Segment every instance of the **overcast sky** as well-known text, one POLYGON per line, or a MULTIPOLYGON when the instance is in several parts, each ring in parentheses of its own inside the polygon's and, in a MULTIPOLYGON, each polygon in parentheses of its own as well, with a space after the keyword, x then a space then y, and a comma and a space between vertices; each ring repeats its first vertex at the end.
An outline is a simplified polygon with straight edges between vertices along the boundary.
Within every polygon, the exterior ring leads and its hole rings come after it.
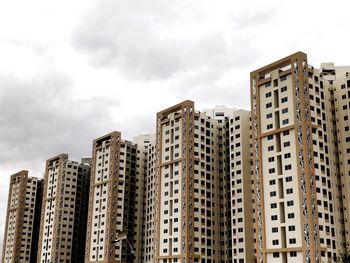
POLYGON ((145 0, 62 0, 58 1, 36 0, 0 1, 0 174, 0 242, 2 242, 6 210, 9 179, 10 175, 22 169, 28 169, 31 176, 42 176, 46 159, 62 152, 70 154, 71 159, 77 160, 91 154, 91 143, 94 138, 113 130, 120 130, 128 140, 134 135, 155 132, 155 112, 186 99, 194 100, 198 110, 219 105, 249 109, 249 72, 266 64, 300 50, 308 53, 309 63, 317 67, 322 62, 334 62, 338 65, 349 65, 350 1, 295 1, 247 0, 243 1, 145 0))

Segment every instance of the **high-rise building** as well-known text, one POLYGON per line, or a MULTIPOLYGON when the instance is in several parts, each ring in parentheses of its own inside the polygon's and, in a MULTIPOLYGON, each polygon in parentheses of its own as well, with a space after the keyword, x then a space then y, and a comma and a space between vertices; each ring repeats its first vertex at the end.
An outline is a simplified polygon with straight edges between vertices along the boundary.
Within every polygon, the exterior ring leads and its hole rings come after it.
POLYGON ((154 262, 233 262, 243 262, 239 259, 247 260, 246 250, 249 254, 248 258, 254 254, 252 243, 244 244, 253 240, 253 228, 246 233, 243 228, 253 224, 252 209, 243 209, 243 205, 251 206, 251 198, 243 198, 246 193, 251 197, 250 145, 249 112, 230 109, 221 106, 214 109, 207 109, 202 112, 195 111, 193 101, 184 101, 157 114, 156 150, 155 155, 155 187, 154 253, 154 262), (232 153, 228 170, 226 170, 226 160, 223 154, 225 148, 232 153), (234 246, 222 235, 229 232, 235 236, 234 246), (236 219, 232 220, 229 216, 233 211, 236 219), (250 213, 250 221, 243 218, 250 213), (226 137, 229 144, 225 145, 226 137), (226 194, 222 194, 225 188, 226 194))
POLYGON ((61 154, 47 160, 44 182, 42 208, 38 249, 38 263, 68 262, 84 262, 86 219, 90 173, 90 163, 80 163, 69 160, 67 154, 61 154))
POLYGON ((251 73, 252 134, 254 183, 255 200, 256 254, 258 262, 326 262, 334 259, 338 253, 344 251, 344 236, 346 232, 347 216, 346 204, 347 194, 346 164, 348 159, 346 141, 346 133, 349 129, 347 119, 349 98, 346 93, 346 73, 350 69, 343 67, 335 69, 333 64, 326 64, 318 70, 308 64, 306 54, 299 52, 266 66, 251 73), (341 195, 340 189, 345 190, 341 195), (343 222, 345 217, 345 230, 343 222))
POLYGON ((217 200, 218 190, 218 177, 216 172, 218 160, 215 149, 217 141, 214 135, 214 123, 207 115, 195 112, 193 101, 186 101, 162 111, 157 114, 155 191, 155 217, 154 256, 155 262, 198 262, 202 260, 217 261, 220 255, 219 250, 219 217, 217 200))
POLYGON ((93 141, 93 151, 91 181, 86 245, 85 262, 140 262, 141 257, 142 227, 141 223, 142 217, 143 196, 142 194, 143 186, 144 154, 136 144, 121 138, 120 132, 112 132, 93 141), (126 233, 126 239, 115 242, 119 234, 126 233))
POLYGON ((28 171, 23 170, 11 176, 10 182, 6 220, 2 254, 2 258, 1 262, 5 263, 24 262, 35 263, 36 261, 38 236, 39 232, 42 188, 42 180, 35 177, 28 177, 28 171))
POLYGON ((254 244, 253 221, 253 204, 252 191, 251 156, 250 112, 243 110, 238 110, 230 114, 226 120, 224 129, 225 133, 225 149, 224 153, 225 159, 225 177, 223 181, 225 192, 228 190, 226 198, 227 204, 225 211, 227 214, 226 222, 229 223, 230 229, 226 229, 232 233, 226 233, 223 237, 230 242, 229 248, 232 254, 232 258, 227 261, 236 263, 245 262, 254 262, 254 244))
POLYGON ((339 209, 336 211, 338 214, 337 231, 338 235, 343 235, 341 240, 337 243, 339 251, 348 251, 350 247, 350 209, 349 205, 350 195, 350 182, 349 178, 350 174, 350 125, 349 121, 350 113, 350 66, 334 66, 334 63, 324 63, 320 65, 319 73, 319 77, 325 89, 328 90, 328 94, 330 107, 329 111, 332 125, 330 125, 332 133, 331 139, 333 146, 331 154, 334 158, 334 172, 338 178, 337 185, 337 190, 334 201, 339 202, 339 209))
POLYGON ((220 220, 221 257, 220 262, 254 262, 254 256, 253 209, 251 163, 251 141, 250 112, 242 109, 231 109, 224 106, 216 106, 215 108, 203 110, 207 115, 218 121, 218 129, 217 133, 219 141, 219 165, 220 187, 220 220))
POLYGON ((135 238, 135 249, 140 251, 140 262, 145 263, 149 262, 153 262, 153 245, 154 223, 154 164, 155 142, 155 134, 149 134, 147 135, 143 135, 137 136, 133 138, 133 142, 137 144, 141 154, 140 158, 143 164, 143 173, 140 179, 140 183, 141 187, 140 195, 141 199, 139 203, 140 205, 140 212, 142 212, 142 215, 137 217, 137 225, 140 225, 139 231, 141 231, 136 235, 142 235, 135 238))

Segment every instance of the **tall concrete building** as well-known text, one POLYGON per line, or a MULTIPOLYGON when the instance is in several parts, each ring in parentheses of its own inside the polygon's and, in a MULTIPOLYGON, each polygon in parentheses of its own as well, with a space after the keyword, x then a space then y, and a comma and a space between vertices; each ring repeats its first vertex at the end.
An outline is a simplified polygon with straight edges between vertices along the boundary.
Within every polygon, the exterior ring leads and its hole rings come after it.
MULTIPOLYGON (((143 165, 144 165, 142 178, 142 188, 141 192, 142 198, 142 218, 137 220, 141 220, 142 229, 141 236, 137 238, 138 242, 136 242, 140 244, 141 257, 140 259, 142 263, 153 262, 154 247, 154 243, 153 239, 154 235, 154 180, 155 148, 155 140, 156 142, 155 134, 148 135, 144 135, 133 137, 133 142, 137 144, 143 156, 143 165)), ((139 248, 135 247, 136 251, 139 248)))
POLYGON ((144 158, 143 152, 136 144, 121 138, 120 132, 112 132, 93 141, 93 154, 89 205, 87 234, 86 243, 85 262, 141 262, 142 220, 143 195, 142 192, 143 188, 144 158), (127 239, 114 243, 117 237, 121 232, 126 233, 127 239))
POLYGON ((242 109, 231 109, 224 106, 216 106, 215 108, 202 110, 210 117, 218 121, 218 126, 217 133, 219 141, 219 165, 220 187, 220 225, 221 255, 220 262, 254 262, 254 256, 253 210, 251 162, 251 139, 250 112, 242 109))
POLYGON ((226 198, 227 204, 225 211, 228 218, 224 220, 229 224, 227 230, 232 232, 223 235, 231 243, 228 247, 233 256, 226 258, 227 262, 241 263, 254 261, 254 247, 253 218, 252 178, 251 171, 251 149, 250 116, 250 112, 243 110, 236 110, 226 120, 224 131, 225 145, 224 157, 225 155, 225 168, 224 172, 225 176, 223 183, 228 191, 226 198))
POLYGON ((217 146, 217 140, 215 134, 214 121, 206 115, 195 112, 193 101, 186 101, 158 113, 157 120, 155 202, 155 217, 154 256, 155 262, 183 262, 218 261, 220 256, 219 249, 220 245, 219 232, 219 210, 218 197, 219 193, 218 160, 218 152, 214 150, 217 146))
POLYGON ((349 178, 350 172, 350 125, 349 121, 350 109, 350 66, 334 66, 334 63, 323 63, 320 67, 319 72, 320 78, 324 86, 329 92, 330 113, 332 120, 332 135, 331 139, 333 144, 332 152, 331 153, 335 160, 334 161, 335 173, 338 179, 337 186, 338 191, 336 192, 335 200, 339 202, 338 217, 341 220, 338 220, 337 233, 343 235, 343 239, 338 242, 339 251, 349 250, 350 246, 350 209, 349 205, 350 195, 350 182, 349 178))
POLYGON ((149 155, 152 151, 152 145, 154 148, 155 138, 155 134, 146 134, 133 137, 133 142, 137 147, 137 158, 138 162, 137 167, 138 172, 136 180, 136 184, 135 195, 136 197, 134 217, 134 230, 133 247, 135 251, 135 257, 134 262, 146 263, 146 253, 151 254, 152 249, 148 247, 148 250, 146 244, 152 244, 152 233, 154 230, 152 226, 152 207, 153 203, 152 180, 149 175, 153 176, 151 166, 149 159, 149 155))
POLYGON ((348 233, 347 208, 349 183, 346 177, 349 156, 347 150, 349 102, 347 90, 350 67, 336 67, 332 64, 325 64, 318 70, 308 64, 306 54, 298 52, 251 73, 252 132, 254 184, 255 200, 256 252, 257 262, 327 262, 334 259, 339 252, 343 252, 347 247, 344 239, 348 233))
POLYGON ((12 175, 10 181, 6 219, 2 258, 1 262, 6 263, 25 262, 36 263, 37 247, 39 230, 41 203, 42 187, 43 181, 35 177, 28 177, 28 171, 21 171, 12 175))
POLYGON ((44 182, 42 208, 40 227, 40 233, 38 247, 38 255, 37 262, 43 263, 64 262, 84 262, 84 255, 86 222, 87 205, 90 174, 90 164, 86 163, 80 163, 69 160, 67 154, 61 154, 47 160, 44 182))
POLYGON ((192 101, 184 101, 157 114, 157 131, 156 135, 154 199, 155 210, 154 230, 154 262, 248 262, 253 256, 253 226, 252 209, 251 186, 249 112, 230 109, 220 106, 213 109, 207 109, 202 112, 196 111, 192 101), (225 151, 230 151, 231 157, 225 158, 225 151), (233 242, 227 238, 228 232, 230 237, 234 236, 233 242), (249 231, 244 230, 246 226, 251 226, 249 231), (234 220, 229 216, 234 213, 234 220), (245 203, 247 208, 243 209, 245 203), (246 220, 247 215, 250 219, 246 220))

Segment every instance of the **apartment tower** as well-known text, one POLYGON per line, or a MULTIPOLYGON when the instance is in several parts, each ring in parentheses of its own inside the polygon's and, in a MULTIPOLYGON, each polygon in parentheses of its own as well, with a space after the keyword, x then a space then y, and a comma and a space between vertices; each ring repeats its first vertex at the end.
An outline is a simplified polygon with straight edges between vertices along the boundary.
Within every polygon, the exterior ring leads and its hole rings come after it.
POLYGON ((337 253, 342 250, 342 231, 337 231, 341 224, 341 203, 337 200, 339 179, 335 167, 336 162, 334 154, 332 119, 330 114, 332 106, 328 90, 328 81, 322 78, 319 71, 308 64, 306 54, 299 52, 255 71, 251 73, 251 87, 253 164, 255 203, 256 254, 258 262, 326 262, 335 258, 337 253))
POLYGON ((232 257, 226 257, 226 262, 241 263, 254 261, 253 212, 252 184, 251 163, 251 149, 250 112, 243 110, 236 110, 229 115, 225 122, 224 131, 224 157, 225 155, 224 167, 223 194, 226 194, 226 205, 223 210, 228 218, 224 220, 228 224, 227 231, 231 232, 223 235, 229 243, 228 250, 228 255, 232 254, 232 257))
POLYGON ((240 109, 228 108, 224 106, 216 106, 214 109, 203 109, 206 114, 218 122, 217 128, 219 161, 220 193, 220 224, 221 262, 231 262, 235 263, 250 262, 254 262, 254 254, 253 217, 252 179, 251 160, 251 139, 250 112, 245 110, 240 109))
POLYGON ((217 128, 218 122, 204 113, 196 112, 192 101, 184 101, 157 114, 155 185, 155 205, 154 262, 218 262, 220 258, 220 230, 219 189, 219 162, 217 128))
POLYGON ((44 181, 42 209, 37 262, 43 263, 66 262, 84 262, 84 257, 86 222, 87 205, 90 174, 90 163, 80 163, 69 160, 67 154, 61 154, 47 160, 44 181))
POLYGON ((335 66, 334 63, 322 63, 319 70, 320 79, 323 80, 323 86, 329 90, 330 112, 332 123, 331 127, 333 136, 331 137, 333 145, 332 154, 335 158, 334 162, 335 172, 337 176, 337 190, 335 198, 339 203, 339 209, 337 210, 339 221, 338 219, 337 233, 343 235, 341 240, 338 240, 337 244, 340 252, 343 251, 349 251, 350 245, 350 209, 349 205, 350 195, 350 182, 349 178, 350 174, 350 124, 349 120, 350 114, 350 66, 335 66))
POLYGON ((10 183, 6 218, 5 231, 3 245, 2 263, 24 262, 35 263, 36 261, 38 237, 39 233, 42 187, 43 181, 35 177, 28 177, 28 171, 23 170, 11 176, 10 183))
POLYGON ((141 205, 141 217, 137 219, 137 224, 141 224, 141 233, 140 231, 141 236, 136 238, 138 244, 137 248, 135 244, 135 249, 140 249, 140 262, 145 263, 153 262, 153 254, 154 244, 153 240, 154 232, 154 174, 155 152, 155 134, 150 134, 144 135, 137 136, 133 138, 133 142, 137 144, 140 150, 142 158, 143 168, 143 174, 140 179, 141 190, 140 194, 142 198, 141 205))
POLYGON ((142 228, 141 224, 143 200, 142 192, 144 161, 140 150, 136 144, 126 140, 122 140, 120 132, 112 132, 93 141, 93 154, 89 205, 85 260, 86 263, 101 262, 140 262, 141 254, 142 228), (126 239, 115 242, 118 236, 121 232, 126 233, 126 239))

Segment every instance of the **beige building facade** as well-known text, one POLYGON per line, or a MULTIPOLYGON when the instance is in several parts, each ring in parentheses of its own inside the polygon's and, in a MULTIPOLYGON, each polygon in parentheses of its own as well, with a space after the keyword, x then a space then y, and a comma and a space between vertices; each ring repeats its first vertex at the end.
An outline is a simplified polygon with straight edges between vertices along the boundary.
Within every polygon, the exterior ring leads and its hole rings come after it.
POLYGON ((339 202, 339 210, 338 208, 339 217, 337 230, 338 234, 343 234, 343 239, 337 242, 337 244, 340 250, 348 250, 350 246, 350 239, 349 235, 350 231, 350 209, 349 205, 350 191, 350 183, 349 179, 350 171, 350 130, 349 126, 350 104, 350 66, 336 66, 332 63, 324 63, 320 65, 319 73, 321 78, 324 79, 324 87, 329 90, 330 105, 331 105, 332 128, 333 155, 335 158, 334 162, 335 172, 338 178, 337 185, 338 191, 335 199, 339 202))
POLYGON ((220 255, 219 250, 220 245, 219 234, 219 217, 218 202, 219 188, 217 172, 218 156, 214 149, 217 147, 214 124, 213 120, 204 114, 195 112, 193 101, 185 101, 157 114, 156 184, 155 199, 155 235, 154 239, 155 245, 154 256, 155 262, 200 262, 204 260, 213 262, 219 260, 220 255))
POLYGON ((229 203, 227 206, 229 212, 225 221, 230 221, 230 227, 231 235, 227 235, 230 243, 229 249, 232 250, 232 256, 227 262, 241 263, 254 261, 253 210, 252 185, 251 162, 251 144, 250 121, 250 112, 243 110, 236 110, 226 119, 225 132, 226 149, 225 154, 226 158, 225 165, 226 168, 225 173, 227 177, 224 183, 228 188, 229 192, 227 196, 229 203))
POLYGON ((91 180, 86 244, 85 261, 90 263, 97 262, 141 262, 142 240, 143 190, 143 177, 145 166, 144 157, 144 147, 140 147, 131 141, 123 140, 120 132, 112 132, 93 141, 93 152, 91 180), (117 235, 125 231, 127 239, 116 242, 117 235))
POLYGON ((154 187, 155 191, 154 250, 153 262, 248 262, 254 257, 253 242, 253 225, 251 176, 250 161, 250 117, 248 111, 230 109, 223 106, 207 109, 202 112, 196 111, 192 101, 186 101, 157 113, 157 124, 155 162, 155 180, 154 187), (250 226, 250 231, 245 231, 246 226, 250 226), (224 155, 229 151, 231 156, 224 155), (234 218, 229 215, 234 214, 234 218))
POLYGON ((347 231, 347 191, 349 184, 346 178, 348 160, 347 141, 349 127, 347 123, 349 102, 347 90, 347 74, 349 67, 335 67, 332 63, 322 64, 320 70, 308 65, 306 53, 298 52, 251 73, 252 132, 254 185, 255 200, 256 256, 258 262, 330 262, 349 247, 345 243, 347 231))
POLYGON ((87 197, 86 194, 88 192, 90 175, 90 164, 85 163, 83 164, 69 160, 67 154, 61 154, 47 160, 44 181, 43 196, 38 249, 38 255, 37 262, 43 263, 64 262, 83 262, 83 257, 85 241, 87 197))
POLYGON ((22 263, 27 262, 36 263, 37 247, 39 230, 42 188, 43 181, 35 177, 28 177, 28 171, 23 170, 11 176, 10 183, 6 219, 2 258, 1 262, 6 263, 22 263))

